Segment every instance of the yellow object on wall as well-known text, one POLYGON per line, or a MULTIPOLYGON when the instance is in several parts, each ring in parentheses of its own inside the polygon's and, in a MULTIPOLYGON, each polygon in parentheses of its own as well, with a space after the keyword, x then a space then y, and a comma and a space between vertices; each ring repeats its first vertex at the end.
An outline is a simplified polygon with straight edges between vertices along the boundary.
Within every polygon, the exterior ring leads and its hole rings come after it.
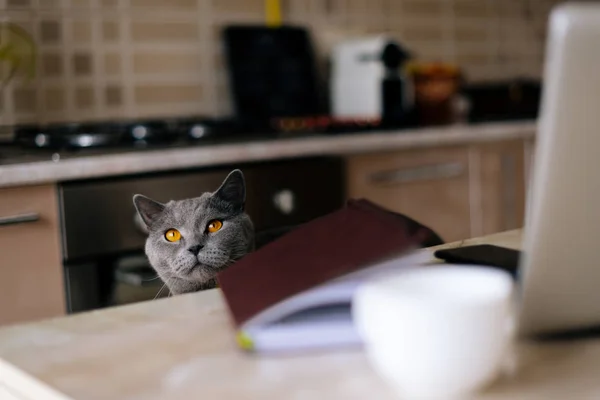
POLYGON ((282 21, 281 12, 281 4, 280 0, 265 0, 265 4, 266 20, 267 26, 273 27, 277 27, 281 25, 282 21))

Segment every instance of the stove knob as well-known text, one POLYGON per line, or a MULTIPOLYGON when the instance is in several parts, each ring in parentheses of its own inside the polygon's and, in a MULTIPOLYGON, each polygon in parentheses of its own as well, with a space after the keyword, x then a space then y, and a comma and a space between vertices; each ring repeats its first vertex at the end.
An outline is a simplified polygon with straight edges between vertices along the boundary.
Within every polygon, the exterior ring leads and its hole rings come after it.
POLYGON ((195 139, 199 139, 206 135, 207 131, 206 127, 202 125, 197 124, 192 127, 190 131, 190 136, 195 139))
POLYGON ((34 141, 37 147, 42 147, 46 146, 49 142, 49 138, 47 134, 46 134, 41 133, 36 135, 34 141))
POLYGON ((288 189, 284 189, 277 192, 273 197, 273 202, 276 208, 282 213, 288 215, 292 213, 295 209, 295 198, 294 193, 288 189))
POLYGON ((145 139, 148 135, 148 128, 142 125, 136 125, 132 130, 132 135, 134 139, 140 140, 145 139))

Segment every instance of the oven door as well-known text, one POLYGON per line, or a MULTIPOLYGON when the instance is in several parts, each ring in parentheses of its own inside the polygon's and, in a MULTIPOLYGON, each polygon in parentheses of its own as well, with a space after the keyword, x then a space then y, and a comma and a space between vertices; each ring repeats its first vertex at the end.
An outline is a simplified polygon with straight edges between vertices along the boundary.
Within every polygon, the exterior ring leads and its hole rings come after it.
POLYGON ((105 258, 87 262, 72 264, 65 267, 68 312, 72 313, 154 299, 167 296, 169 292, 152 268, 148 264, 144 253, 132 255, 105 258))
MULTIPOLYGON (((199 196, 203 192, 215 190, 233 167, 224 167, 219 169, 174 172, 160 174, 62 184, 60 189, 63 220, 63 251, 66 271, 69 309, 74 312, 161 297, 168 294, 166 287, 159 293, 162 283, 148 265, 143 252, 145 234, 136 221, 136 213, 132 200, 133 194, 140 193, 162 202, 199 196)), ((257 245, 260 246, 300 224, 340 208, 344 200, 344 174, 342 160, 329 158, 311 158, 237 166, 244 172, 247 188, 246 210, 252 219, 257 233, 257 245)))
MULTIPOLYGON (((156 299, 169 296, 169 290, 149 265, 144 253, 135 253, 137 254, 98 258, 92 261, 72 264, 65 267, 67 286, 68 313, 72 313, 106 307, 156 299)), ((267 244, 295 228, 295 226, 285 226, 256 232, 256 243, 257 249, 267 244)))

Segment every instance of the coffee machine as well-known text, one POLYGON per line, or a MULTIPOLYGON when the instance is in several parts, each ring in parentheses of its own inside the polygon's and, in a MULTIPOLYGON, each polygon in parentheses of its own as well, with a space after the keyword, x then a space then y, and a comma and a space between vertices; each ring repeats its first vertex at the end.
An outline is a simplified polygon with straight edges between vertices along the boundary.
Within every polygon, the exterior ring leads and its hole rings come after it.
POLYGON ((375 36, 344 41, 333 47, 331 62, 332 67, 330 83, 331 103, 331 111, 334 118, 380 119, 382 126, 398 127, 407 124, 410 119, 413 99, 410 83, 405 77, 401 69, 411 55, 401 45, 391 38, 384 35, 375 36))

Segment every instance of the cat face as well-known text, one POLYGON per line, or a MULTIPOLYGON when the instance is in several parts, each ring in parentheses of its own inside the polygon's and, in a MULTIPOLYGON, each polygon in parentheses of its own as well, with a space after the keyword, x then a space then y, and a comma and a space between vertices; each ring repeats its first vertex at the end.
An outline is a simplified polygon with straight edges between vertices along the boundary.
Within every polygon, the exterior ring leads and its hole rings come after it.
POLYGON ((218 190, 212 193, 205 193, 196 198, 174 201, 162 204, 141 195, 134 195, 134 204, 149 233, 145 248, 146 253, 152 266, 173 293, 177 294, 202 288, 215 277, 216 273, 242 257, 254 248, 254 232, 252 223, 248 215, 244 212, 245 194, 245 186, 243 174, 238 170, 233 170, 218 190))

